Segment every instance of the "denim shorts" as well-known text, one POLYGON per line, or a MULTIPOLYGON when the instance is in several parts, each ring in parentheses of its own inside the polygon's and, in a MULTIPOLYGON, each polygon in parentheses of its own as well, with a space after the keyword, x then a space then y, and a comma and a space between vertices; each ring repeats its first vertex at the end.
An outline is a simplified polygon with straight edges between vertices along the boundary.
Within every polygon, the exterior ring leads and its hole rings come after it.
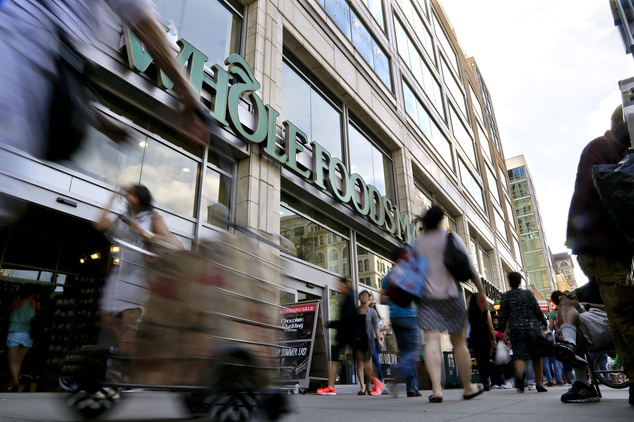
POLYGON ((29 348, 33 346, 33 340, 30 333, 17 332, 11 332, 8 334, 6 346, 8 347, 12 347, 20 345, 29 348))

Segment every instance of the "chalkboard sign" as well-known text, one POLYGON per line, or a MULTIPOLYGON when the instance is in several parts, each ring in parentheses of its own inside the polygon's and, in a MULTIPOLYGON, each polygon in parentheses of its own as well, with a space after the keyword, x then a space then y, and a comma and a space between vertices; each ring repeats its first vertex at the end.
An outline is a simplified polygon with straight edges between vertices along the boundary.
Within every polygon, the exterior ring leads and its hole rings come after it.
POLYGON ((311 379, 322 379, 327 376, 327 362, 320 307, 320 301, 296 303, 287 305, 279 310, 281 325, 284 329, 283 337, 280 342, 281 346, 278 350, 279 381, 286 383, 297 383, 301 389, 307 389, 311 379), (315 362, 316 367, 312 368, 315 362))

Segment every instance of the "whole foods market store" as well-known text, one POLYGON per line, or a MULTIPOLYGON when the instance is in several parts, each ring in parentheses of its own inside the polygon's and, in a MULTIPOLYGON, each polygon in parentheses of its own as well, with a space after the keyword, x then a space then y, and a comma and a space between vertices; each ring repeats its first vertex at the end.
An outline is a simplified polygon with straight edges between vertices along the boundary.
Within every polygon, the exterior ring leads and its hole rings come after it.
MULTIPOLYGON (((298 93, 308 90, 316 100, 329 104, 314 84, 305 78, 300 64, 290 59, 284 61, 284 110, 278 124, 279 113, 252 93, 260 89, 247 63, 239 56, 232 56, 231 70, 215 66, 190 76, 200 83, 201 95, 219 124, 213 131, 210 149, 195 145, 173 122, 178 121, 170 107, 176 105, 173 96, 156 86, 157 75, 152 68, 145 72, 125 62, 125 54, 114 47, 108 58, 100 57, 97 88, 104 103, 100 110, 131 128, 133 141, 121 147, 93 130, 75 155, 65 163, 40 162, 16 151, 0 151, 0 164, 17 178, 13 195, 34 205, 18 226, 0 232, 0 276, 7 293, 2 299, 3 310, 23 282, 45 284, 49 302, 47 312, 52 312, 49 343, 40 342, 25 365, 23 373, 32 373, 39 391, 55 389, 57 369, 63 356, 77 346, 95 343, 98 294, 112 261, 109 242, 90 227, 118 185, 142 183, 153 193, 158 211, 187 249, 195 240, 208 238, 224 228, 213 218, 215 210, 222 207, 233 220, 279 242, 289 253, 281 253, 286 271, 280 303, 317 299, 322 301, 325 319, 335 319, 340 299, 336 280, 342 275, 353 277, 359 288, 368 288, 377 295, 382 277, 389 271, 391 252, 408 240, 411 232, 407 219, 393 204, 396 196, 391 153, 364 125, 331 106, 346 129, 346 140, 339 134, 339 146, 309 143, 307 135, 294 125, 307 110, 293 103, 303 99, 298 93), (368 174, 380 174, 380 191, 369 183, 372 178, 348 170, 342 160, 344 144, 356 151, 368 174), (228 84, 243 75, 251 76, 238 88, 228 84)), ((146 54, 128 31, 124 30, 125 49, 127 53, 146 54)), ((118 47, 121 34, 114 29, 105 43, 118 47)), ((323 116, 314 116, 324 129, 335 125, 323 116)), ((200 52, 184 41, 193 63, 200 52)), ((121 202, 114 207, 122 211, 121 202)))

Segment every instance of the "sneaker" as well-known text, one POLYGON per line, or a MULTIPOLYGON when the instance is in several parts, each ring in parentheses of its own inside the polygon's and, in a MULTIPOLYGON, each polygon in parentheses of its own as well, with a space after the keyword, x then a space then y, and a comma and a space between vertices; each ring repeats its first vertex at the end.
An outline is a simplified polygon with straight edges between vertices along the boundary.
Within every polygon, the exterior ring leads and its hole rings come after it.
POLYGON ((505 382, 503 386, 501 386, 501 388, 506 389, 513 389, 514 387, 513 382, 509 380, 505 382))
POLYGON ((575 344, 568 342, 563 341, 555 344, 554 349, 554 357, 561 362, 565 362, 569 364, 573 367, 579 368, 587 365, 587 361, 579 352, 575 344))
POLYGON ((538 393, 547 392, 548 390, 541 384, 536 384, 536 389, 538 393))
POLYGON ((379 380, 375 377, 373 377, 372 381, 373 385, 373 389, 369 394, 373 396, 376 395, 381 395, 385 388, 384 384, 379 380))
POLYGON ((328 386, 326 387, 317 389, 317 394, 324 395, 336 395, 336 388, 334 387, 328 386))
POLYGON ((495 384, 491 386, 491 389, 499 389, 504 388, 504 387, 500 385, 495 385, 495 384))
POLYGON ((388 385, 385 385, 383 390, 382 393, 384 395, 390 395, 391 393, 391 392, 387 386, 388 385))
POLYGON ((530 391, 534 391, 535 389, 535 385, 533 384, 529 384, 528 386, 528 390, 530 391))
POLYGON ((580 381, 576 381, 572 386, 567 393, 564 393, 561 397, 561 401, 565 403, 577 403, 596 402, 601 401, 597 394, 594 388, 580 381))
POLYGON ((92 395, 92 398, 98 400, 103 400, 107 399, 116 400, 120 398, 120 389, 116 389, 111 387, 104 387, 99 390, 99 391, 92 395))

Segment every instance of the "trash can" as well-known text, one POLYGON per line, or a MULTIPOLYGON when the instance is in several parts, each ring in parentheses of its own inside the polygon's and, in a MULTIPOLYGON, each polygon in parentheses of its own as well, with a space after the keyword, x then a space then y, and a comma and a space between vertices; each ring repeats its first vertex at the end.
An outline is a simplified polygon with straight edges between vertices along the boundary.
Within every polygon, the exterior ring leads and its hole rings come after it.
MULTIPOLYGON (((445 375, 446 375, 445 388, 458 388, 462 387, 462 383, 458 369, 455 360, 454 351, 443 351, 445 375)), ((477 369, 477 363, 474 357, 470 355, 471 357, 471 381, 475 383, 479 382, 479 373, 477 369)))

